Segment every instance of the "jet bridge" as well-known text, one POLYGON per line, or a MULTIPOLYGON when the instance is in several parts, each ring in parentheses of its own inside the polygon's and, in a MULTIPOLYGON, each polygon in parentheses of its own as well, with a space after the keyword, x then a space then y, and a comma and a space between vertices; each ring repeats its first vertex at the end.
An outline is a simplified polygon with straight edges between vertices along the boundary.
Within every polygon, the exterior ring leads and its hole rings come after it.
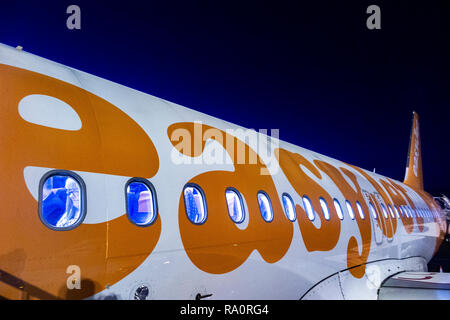
POLYGON ((401 272, 389 278, 382 283, 378 292, 378 300, 450 300, 450 273, 417 272, 401 272))

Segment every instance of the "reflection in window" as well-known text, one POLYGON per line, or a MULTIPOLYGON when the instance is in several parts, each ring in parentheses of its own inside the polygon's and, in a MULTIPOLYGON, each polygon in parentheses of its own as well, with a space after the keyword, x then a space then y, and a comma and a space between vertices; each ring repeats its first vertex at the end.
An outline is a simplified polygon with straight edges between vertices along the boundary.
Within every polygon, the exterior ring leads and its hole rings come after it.
POLYGON ((325 200, 326 199, 320 198, 319 200, 322 210, 324 216, 326 220, 330 220, 330 215, 327 204, 325 200))
POLYGON ((340 220, 343 220, 344 218, 341 206, 338 200, 336 199, 334 199, 334 205, 338 216, 340 220))
POLYGON ((347 200, 345 201, 348 213, 351 219, 354 220, 355 218, 355 216, 353 210, 349 201, 347 200))
POLYGON ((207 217, 206 206, 204 196, 200 188, 196 186, 191 185, 187 185, 184 189, 183 194, 184 194, 184 198, 186 213, 190 221, 195 224, 201 224, 205 222, 207 217))
POLYGON ((303 201, 304 207, 306 211, 308 218, 312 221, 313 221, 315 216, 314 215, 314 211, 311 202, 307 196, 303 196, 303 201))
POLYGON ((50 227, 61 230, 73 227, 77 225, 80 222, 83 215, 83 198, 84 196, 79 182, 73 176, 62 174, 55 174, 46 179, 42 186, 40 204, 40 214, 43 221, 45 223, 50 227))
POLYGON ((147 226, 151 224, 155 221, 157 215, 156 210, 156 206, 153 193, 149 186, 146 183, 138 181, 134 181, 129 183, 126 190, 127 198, 127 213, 130 220, 135 224, 139 226, 147 226))
POLYGON ((370 201, 369 205, 369 209, 371 213, 373 218, 376 219, 377 219, 377 216, 376 211, 372 203, 370 201))
POLYGON ((284 194, 282 197, 283 205, 285 213, 288 219, 293 222, 296 220, 296 213, 293 201, 291 197, 287 194, 284 194))
POLYGON ((263 218, 266 222, 271 222, 273 219, 273 213, 270 201, 268 197, 265 193, 261 192, 259 192, 257 196, 261 214, 263 218))
POLYGON ((243 222, 245 216, 244 215, 244 211, 242 203, 241 198, 237 191, 233 189, 227 189, 225 194, 226 196, 227 205, 229 214, 231 218, 235 223, 239 223, 243 222))
POLYGON ((362 220, 363 219, 365 218, 363 210, 359 202, 357 201, 356 203, 357 209, 362 220))

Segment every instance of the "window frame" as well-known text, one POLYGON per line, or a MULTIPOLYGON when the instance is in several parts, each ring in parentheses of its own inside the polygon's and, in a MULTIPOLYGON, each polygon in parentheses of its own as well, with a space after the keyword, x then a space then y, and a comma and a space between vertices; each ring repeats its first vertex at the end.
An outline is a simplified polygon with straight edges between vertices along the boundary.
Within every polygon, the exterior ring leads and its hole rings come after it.
POLYGON ((344 213, 342 209, 342 207, 338 199, 334 198, 333 200, 333 204, 335 208, 337 216, 339 220, 343 221, 345 217, 344 218, 344 213), (338 211, 336 206, 336 202, 338 206, 339 206, 342 217, 339 216, 338 211))
POLYGON ((379 219, 378 218, 378 215, 376 211, 376 209, 372 202, 370 200, 369 202, 369 206, 368 204, 369 210, 369 215, 375 220, 379 219))
MULTIPOLYGON (((356 200, 355 205, 357 208, 357 210, 361 219, 364 220, 365 218, 364 210, 363 209, 359 201, 357 201, 356 200)), ((369 214, 370 216, 370 213, 369 214)))
POLYGON ((72 171, 66 170, 51 170, 43 175, 40 180, 39 184, 38 201, 38 215, 40 220, 45 226, 51 230, 56 231, 70 231, 75 229, 81 225, 84 221, 86 217, 87 213, 87 191, 85 183, 81 176, 72 171), (75 180, 78 184, 80 188, 80 200, 81 208, 80 217, 78 221, 74 224, 68 227, 57 227, 53 226, 46 221, 43 216, 42 200, 43 192, 43 188, 46 181, 53 176, 66 176, 71 178, 75 180))
POLYGON ((385 205, 383 204, 385 203, 380 203, 380 205, 382 209, 382 214, 385 219, 389 219, 389 214, 385 205))
POLYGON ((236 224, 241 224, 245 221, 246 217, 246 212, 242 195, 236 188, 232 187, 227 187, 225 190, 225 200, 227 207, 228 215, 232 222, 236 224), (242 213, 243 215, 242 220, 238 222, 234 221, 232 217, 231 218, 230 210, 228 205, 227 196, 226 196, 228 191, 230 191, 234 192, 238 196, 240 204, 242 209, 242 213))
POLYGON ((395 212, 396 218, 399 219, 401 218, 399 208, 398 210, 398 205, 397 207, 394 203, 393 208, 395 212))
POLYGON ((265 222, 270 223, 274 220, 274 213, 272 204, 271 200, 269 196, 265 191, 261 190, 260 189, 257 193, 256 198, 257 202, 261 217, 262 217, 265 222), (268 200, 270 209, 272 214, 272 218, 270 220, 266 220, 263 216, 263 213, 261 212, 261 208, 259 204, 258 194, 263 194, 268 200))
POLYGON ((297 221, 297 213, 295 208, 295 204, 292 198, 289 194, 285 192, 285 193, 282 194, 281 201, 283 206, 283 210, 285 213, 285 215, 290 222, 294 222, 297 221), (292 205, 293 209, 295 215, 294 220, 291 220, 288 216, 286 211, 284 207, 284 203, 283 200, 285 196, 288 198, 292 205))
POLYGON ((129 179, 125 185, 125 195, 126 215, 130 222, 136 226, 143 228, 148 227, 152 225, 157 221, 159 214, 157 197, 156 190, 152 183, 148 180, 143 178, 135 177, 130 179, 129 179), (129 185, 135 182, 142 183, 147 186, 152 194, 153 209, 155 210, 155 216, 152 220, 152 221, 144 225, 140 225, 136 223, 131 219, 128 206, 128 195, 127 190, 129 185))
POLYGON ((396 218, 393 208, 392 210, 392 206, 390 204, 386 205, 388 206, 388 211, 392 219, 395 219, 396 218))
POLYGON ((355 213, 352 206, 350 201, 346 199, 345 202, 346 207, 348 215, 351 220, 355 220, 356 218, 355 213))
POLYGON ((307 195, 303 195, 302 200, 302 201, 307 218, 311 221, 314 221, 316 217, 316 215, 313 204, 311 200, 307 195), (312 220, 311 217, 309 215, 306 204, 305 203, 305 199, 309 202, 312 212, 312 220))
POLYGON ((192 183, 188 183, 183 186, 182 193, 183 200, 185 211, 186 216, 189 222, 190 222, 194 225, 199 226, 203 225, 208 219, 208 209, 207 205, 206 196, 203 190, 198 184, 192 183), (197 188, 202 196, 204 209, 205 209, 205 216, 204 220, 200 223, 196 223, 191 220, 188 215, 187 209, 185 196, 184 193, 186 188, 188 188, 189 187, 197 188))
POLYGON ((330 210, 325 198, 321 197, 319 197, 319 203, 322 211, 322 215, 323 215, 326 221, 330 221, 331 217, 330 210), (322 202, 325 205, 327 212, 328 219, 325 215, 325 213, 323 209, 322 202))

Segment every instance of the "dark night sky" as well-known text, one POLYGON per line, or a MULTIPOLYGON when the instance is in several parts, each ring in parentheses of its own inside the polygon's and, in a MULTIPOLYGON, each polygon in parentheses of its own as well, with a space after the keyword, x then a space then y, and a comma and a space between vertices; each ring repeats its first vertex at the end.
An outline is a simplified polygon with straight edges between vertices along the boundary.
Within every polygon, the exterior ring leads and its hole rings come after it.
POLYGON ((349 163, 401 180, 404 176, 413 109, 420 114, 425 188, 432 193, 450 192, 449 146, 450 100, 449 36, 450 6, 448 1, 298 1, 294 2, 228 1, 100 1, 3 1, 0 5, 0 42, 13 46, 22 45, 24 50, 248 128, 261 129, 279 129, 281 139, 349 163), (82 30, 75 31, 66 29, 66 8, 72 4, 80 5, 82 13, 82 30), (372 3, 381 7, 382 30, 366 29, 366 9, 372 3))

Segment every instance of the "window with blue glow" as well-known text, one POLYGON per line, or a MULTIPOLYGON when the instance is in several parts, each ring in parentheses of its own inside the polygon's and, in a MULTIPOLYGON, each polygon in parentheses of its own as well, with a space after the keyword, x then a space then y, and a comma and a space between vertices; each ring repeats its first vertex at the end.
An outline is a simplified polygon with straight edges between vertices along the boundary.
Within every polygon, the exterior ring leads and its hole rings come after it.
POLYGON ((244 220, 245 216, 243 202, 241 196, 238 192, 238 191, 232 188, 228 188, 230 189, 227 189, 225 195, 229 214, 231 219, 236 223, 242 223, 244 220))
POLYGON ((369 205, 369 209, 371 213, 373 218, 376 219, 377 219, 377 216, 376 211, 372 203, 370 201, 369 205))
POLYGON ((406 214, 410 217, 408 218, 411 218, 413 217, 413 213, 409 207, 407 206, 404 207, 406 212, 408 213, 406 214))
POLYGON ((261 214, 263 218, 266 222, 271 222, 273 219, 273 212, 271 204, 269 197, 265 193, 260 191, 257 196, 261 214))
POLYGON ((85 188, 81 178, 70 172, 60 172, 56 171, 50 173, 44 177, 40 185, 39 212, 41 220, 46 226, 54 230, 69 230, 78 226, 84 218, 85 214, 85 188))
POLYGON ((143 179, 133 179, 128 183, 126 187, 127 205, 127 215, 131 222, 139 226, 149 226, 155 221, 157 217, 157 213, 155 197, 153 189, 149 183, 143 179))
POLYGON ((341 206, 338 200, 336 199, 334 199, 334 205, 338 216, 340 220, 343 220, 344 218, 341 206))
POLYGON ((359 202, 357 200, 356 205, 357 209, 362 220, 363 219, 365 218, 363 210, 359 202))
POLYGON ((381 204, 383 216, 384 216, 387 220, 388 216, 385 205, 382 203, 381 204))
POLYGON ((397 218, 399 219, 400 217, 399 211, 397 207, 397 206, 394 205, 394 210, 397 218))
POLYGON ((183 191, 185 206, 186 213, 188 218, 192 223, 197 224, 201 224, 205 222, 207 218, 207 214, 206 201, 202 190, 198 186, 189 184, 185 187, 183 191))
POLYGON ((292 198, 287 194, 283 194, 282 198, 284 210, 287 217, 290 221, 294 222, 296 219, 296 213, 294 204, 292 198))
POLYGON ((390 213, 392 218, 396 218, 395 217, 394 213, 390 204, 388 204, 388 209, 390 213))
POLYGON ((303 196, 303 201, 304 207, 308 217, 311 221, 313 221, 315 217, 313 208, 311 202, 307 196, 303 196))
POLYGON ((403 210, 404 214, 407 218, 410 218, 409 213, 406 207, 407 206, 402 206, 401 209, 403 210))
POLYGON ((330 215, 328 207, 326 202, 325 199, 321 198, 319 200, 322 210, 324 216, 326 220, 330 220, 330 215))
POLYGON ((351 205, 349 201, 347 200, 345 201, 348 213, 351 219, 354 220, 355 218, 355 216, 351 205))

